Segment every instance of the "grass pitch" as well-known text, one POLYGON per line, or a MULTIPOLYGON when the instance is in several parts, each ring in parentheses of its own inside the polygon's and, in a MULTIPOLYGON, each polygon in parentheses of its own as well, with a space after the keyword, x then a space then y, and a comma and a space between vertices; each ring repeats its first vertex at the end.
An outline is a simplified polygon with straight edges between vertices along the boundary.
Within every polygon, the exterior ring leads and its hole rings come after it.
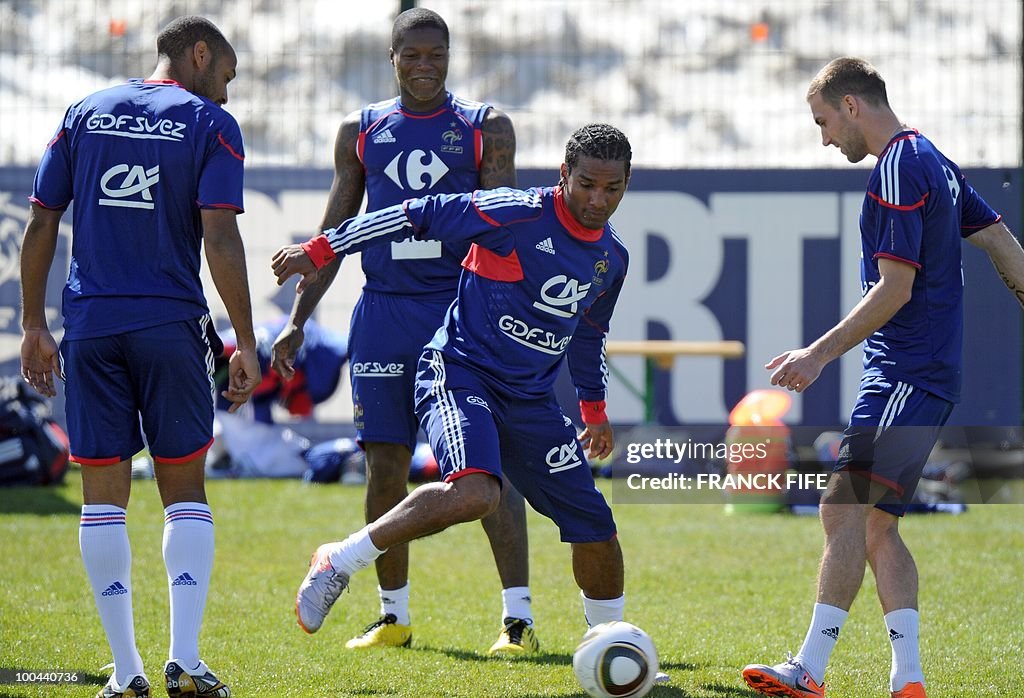
MULTIPOLYGON (((500 587, 484 534, 478 524, 463 525, 413 545, 411 574, 414 645, 410 650, 347 652, 343 643, 377 616, 376 584, 372 571, 361 572, 316 636, 306 636, 296 625, 292 601, 313 549, 321 542, 338 539, 362 525, 362 488, 304 485, 295 481, 213 481, 207 488, 216 523, 217 554, 201 643, 202 656, 238 696, 583 696, 571 671, 571 653, 585 629, 578 590, 572 580, 569 551, 550 522, 530 512, 531 584, 542 655, 513 661, 487 658, 486 651, 500 630, 500 587)), ((778 662, 798 648, 809 620, 822 535, 815 518, 774 515, 725 515, 721 505, 635 505, 614 506, 626 562, 627 619, 649 632, 673 681, 650 695, 716 698, 751 696, 738 673, 747 662, 778 662)), ((908 517, 901 526, 920 566, 922 654, 931 697, 1020 695, 1020 659, 1023 653, 1024 505, 975 505, 962 516, 922 515, 908 517)), ((53 489, 0 489, 0 668, 78 672, 78 685, 0 685, 0 696, 93 696, 106 679, 110 656, 78 553, 79 475, 73 469, 65 486, 53 489)), ((161 556, 162 510, 153 481, 135 481, 127 520, 133 555, 134 602, 137 640, 157 697, 163 695, 161 671, 167 648, 167 583, 161 556)), ((826 676, 830 696, 854 698, 888 696, 889 645, 869 572, 826 676)))

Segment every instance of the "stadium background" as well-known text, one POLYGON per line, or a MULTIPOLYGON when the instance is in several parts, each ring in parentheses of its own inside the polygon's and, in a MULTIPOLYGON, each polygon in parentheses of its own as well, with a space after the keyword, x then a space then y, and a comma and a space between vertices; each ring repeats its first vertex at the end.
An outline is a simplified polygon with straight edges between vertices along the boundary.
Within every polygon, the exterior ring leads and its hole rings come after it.
MULTIPOLYGON (((632 250, 631 273, 611 338, 741 339, 749 354, 738 360, 683 359, 656 381, 657 417, 665 423, 719 423, 745 391, 768 384, 761 363, 780 351, 803 343, 833 324, 859 298, 857 214, 871 158, 855 167, 821 145, 803 99, 806 83, 826 60, 843 53, 865 56, 886 76, 893 109, 961 164, 982 194, 1021 232, 1021 3, 1015 0, 871 0, 859 3, 801 0, 773 3, 742 0, 520 0, 516 3, 439 1, 421 4, 442 13, 453 32, 449 89, 503 108, 516 123, 521 184, 552 184, 566 137, 584 121, 606 120, 624 129, 634 145, 634 181, 614 222, 632 250)), ((17 371, 17 255, 34 165, 68 104, 93 91, 152 70, 155 34, 174 16, 191 12, 211 17, 236 47, 240 62, 227 107, 240 121, 247 148, 247 213, 239 219, 247 246, 257 321, 290 307, 291 293, 277 288, 269 271, 269 256, 282 242, 308 237, 320 220, 328 188, 334 134, 345 113, 396 93, 387 53, 397 0, 375 3, 319 0, 161 1, 4 0, 0 2, 0 371, 17 371)), ((964 403, 954 416, 961 424, 1019 425, 1021 406, 1021 315, 981 253, 964 247, 969 293, 964 403)), ((853 351, 793 406, 792 421, 827 426, 841 422, 854 396, 860 358, 853 351)), ((324 324, 345 329, 362 279, 351 259, 317 314, 324 324)), ((611 415, 619 421, 640 422, 644 406, 617 380, 611 385, 611 415)), ((59 282, 68 267, 67 239, 62 238, 48 302, 53 328, 59 327, 59 282)), ((318 412, 323 421, 351 420, 347 390, 318 412)), ((643 366, 639 358, 618 358, 614 366, 633 386, 642 384, 643 366)), ((211 290, 214 315, 225 317, 211 290)))

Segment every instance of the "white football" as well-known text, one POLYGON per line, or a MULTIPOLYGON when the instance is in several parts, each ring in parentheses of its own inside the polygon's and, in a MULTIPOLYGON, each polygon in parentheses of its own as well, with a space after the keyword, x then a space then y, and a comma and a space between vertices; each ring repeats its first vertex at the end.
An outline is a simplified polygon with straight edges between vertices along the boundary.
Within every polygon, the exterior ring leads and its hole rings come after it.
POLYGON ((595 698, 637 698, 647 695, 654 684, 659 665, 656 649, 651 639, 642 629, 623 621, 613 621, 594 626, 585 635, 573 654, 573 668, 576 676, 584 690, 595 698))

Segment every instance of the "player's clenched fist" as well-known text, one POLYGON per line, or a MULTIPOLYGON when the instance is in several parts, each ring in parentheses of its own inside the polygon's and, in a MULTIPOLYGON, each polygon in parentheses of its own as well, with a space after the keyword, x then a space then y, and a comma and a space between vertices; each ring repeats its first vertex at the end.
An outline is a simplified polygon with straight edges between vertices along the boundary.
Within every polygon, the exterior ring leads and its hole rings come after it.
POLYGON ((280 248, 275 254, 272 260, 272 269, 277 279, 278 285, 283 285, 286 280, 295 274, 299 274, 303 277, 296 288, 299 293, 316 278, 317 270, 313 262, 301 245, 294 244, 280 248))

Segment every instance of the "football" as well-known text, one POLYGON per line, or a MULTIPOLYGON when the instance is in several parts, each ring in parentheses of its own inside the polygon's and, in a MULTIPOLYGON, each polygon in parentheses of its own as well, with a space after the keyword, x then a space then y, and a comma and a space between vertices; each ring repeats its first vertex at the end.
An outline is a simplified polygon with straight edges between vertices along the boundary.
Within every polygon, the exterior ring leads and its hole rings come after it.
POLYGON ((612 621, 593 626, 585 635, 573 654, 573 668, 576 676, 586 693, 596 698, 636 698, 647 695, 654 683, 659 667, 657 652, 651 639, 642 629, 623 621, 612 621))

